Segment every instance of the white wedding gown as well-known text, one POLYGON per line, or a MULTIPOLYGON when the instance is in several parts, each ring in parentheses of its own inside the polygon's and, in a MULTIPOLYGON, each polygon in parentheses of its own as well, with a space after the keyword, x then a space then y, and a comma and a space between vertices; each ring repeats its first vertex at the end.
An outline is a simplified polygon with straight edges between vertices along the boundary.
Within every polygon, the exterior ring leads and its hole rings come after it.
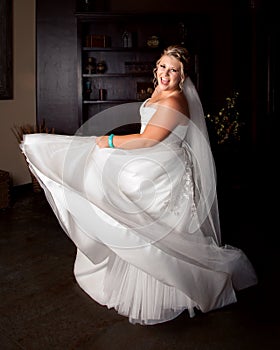
MULTIPOLYGON (((187 146, 182 143, 188 129, 188 125, 179 125, 163 142, 149 148, 129 150, 104 148, 100 149, 95 143, 95 136, 69 136, 45 134, 33 134, 25 136, 20 148, 26 157, 30 167, 44 189, 47 198, 62 227, 78 248, 74 269, 76 279, 81 288, 97 302, 110 308, 115 308, 119 313, 128 317, 131 323, 154 324, 171 320, 187 309, 191 317, 195 314, 195 309, 205 312, 222 307, 236 301, 235 291, 253 285, 257 282, 254 270, 244 253, 239 249, 231 247, 221 247, 217 239, 200 226, 195 230, 189 230, 191 221, 193 226, 199 225, 198 221, 193 176, 193 165, 191 153, 187 146)), ((147 107, 144 102, 140 108, 142 131, 156 110, 152 107, 147 107)))

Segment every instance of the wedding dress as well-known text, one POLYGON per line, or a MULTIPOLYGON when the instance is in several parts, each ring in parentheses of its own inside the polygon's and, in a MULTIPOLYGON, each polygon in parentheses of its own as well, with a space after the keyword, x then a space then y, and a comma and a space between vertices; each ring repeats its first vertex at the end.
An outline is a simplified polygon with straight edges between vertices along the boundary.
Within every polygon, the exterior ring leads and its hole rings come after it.
MULTIPOLYGON (((189 104, 191 117, 187 125, 177 125, 163 142, 148 148, 130 150, 106 148, 101 149, 95 144, 96 136, 70 136, 47 134, 37 134, 25 135, 21 147, 31 170, 37 178, 45 192, 46 197, 64 230, 78 248, 73 272, 80 287, 97 302, 110 308, 115 308, 120 314, 128 317, 130 322, 148 325, 171 320, 187 309, 191 317, 195 315, 195 309, 205 312, 236 302, 235 291, 254 285, 258 280, 250 262, 241 250, 230 246, 221 246, 215 182, 215 169, 205 127, 201 118, 193 115, 202 112, 196 109, 197 105, 193 100, 198 98, 191 82, 188 78, 185 89, 189 104)), ((157 109, 157 105, 148 105, 146 100, 140 107, 142 133, 157 109)), ((117 109, 112 108, 108 113, 114 113, 117 109)), ((118 108, 130 108, 128 104, 118 108)))

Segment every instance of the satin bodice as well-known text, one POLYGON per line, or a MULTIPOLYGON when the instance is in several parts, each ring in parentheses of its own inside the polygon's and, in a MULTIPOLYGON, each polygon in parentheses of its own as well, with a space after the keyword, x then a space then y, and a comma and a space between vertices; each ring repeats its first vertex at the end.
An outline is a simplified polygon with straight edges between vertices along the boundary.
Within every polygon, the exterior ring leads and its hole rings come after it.
MULTIPOLYGON (((156 107, 155 105, 151 106, 147 106, 147 101, 150 99, 146 99, 142 104, 140 108, 141 124, 141 128, 140 133, 143 133, 147 125, 156 111, 156 107)), ((182 140, 185 138, 188 126, 189 125, 177 125, 167 137, 164 141, 166 143, 173 143, 171 144, 177 143, 181 144, 182 140)))

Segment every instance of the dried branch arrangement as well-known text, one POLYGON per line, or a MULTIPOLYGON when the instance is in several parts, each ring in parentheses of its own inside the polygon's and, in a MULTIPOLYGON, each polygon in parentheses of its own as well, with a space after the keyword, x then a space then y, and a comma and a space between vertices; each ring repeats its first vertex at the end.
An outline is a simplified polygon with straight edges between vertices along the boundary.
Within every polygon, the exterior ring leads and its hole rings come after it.
POLYGON ((215 131, 215 137, 217 144, 231 143, 240 141, 241 131, 244 125, 244 122, 240 121, 240 116, 238 111, 237 100, 239 96, 239 92, 233 91, 231 96, 227 97, 225 105, 216 115, 212 115, 208 114, 206 117, 211 124, 215 131))
POLYGON ((50 133, 54 134, 54 128, 50 128, 46 127, 45 122, 44 120, 42 123, 37 126, 38 125, 25 124, 20 126, 16 125, 14 125, 11 129, 16 138, 19 143, 23 140, 23 135, 27 134, 40 133, 50 133))
MULTIPOLYGON (((50 133, 54 134, 54 128, 48 128, 45 126, 45 122, 43 119, 43 122, 37 126, 38 125, 24 124, 20 126, 16 125, 14 125, 11 129, 17 140, 20 144, 23 140, 23 136, 27 134, 42 133, 50 133)), ((34 192, 40 192, 43 190, 42 189, 38 181, 34 175, 29 168, 29 170, 31 177, 33 189, 34 192)))

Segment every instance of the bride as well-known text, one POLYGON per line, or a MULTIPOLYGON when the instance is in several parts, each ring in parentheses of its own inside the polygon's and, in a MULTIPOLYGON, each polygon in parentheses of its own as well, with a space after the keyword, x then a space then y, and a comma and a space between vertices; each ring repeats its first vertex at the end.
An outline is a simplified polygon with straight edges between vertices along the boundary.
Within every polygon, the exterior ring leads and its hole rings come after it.
MULTIPOLYGON (((53 210, 66 234, 71 238, 77 248, 74 270, 75 277, 80 287, 96 301, 128 317, 130 322, 148 325, 164 322, 173 319, 187 309, 191 317, 195 315, 195 310, 206 312, 236 302, 236 291, 257 284, 257 278, 252 265, 242 250, 229 246, 222 246, 221 241, 216 185, 215 166, 209 143, 203 110, 195 88, 187 74, 189 61, 188 51, 182 47, 174 45, 166 48, 157 62, 154 71, 155 88, 151 97, 140 105, 141 129, 139 134, 94 136, 70 136, 43 134, 25 135, 21 147, 31 170, 38 179, 53 210)), ((123 104, 122 109, 130 112, 130 104, 123 104)), ((115 108, 105 110, 109 115, 115 113, 115 108)))

